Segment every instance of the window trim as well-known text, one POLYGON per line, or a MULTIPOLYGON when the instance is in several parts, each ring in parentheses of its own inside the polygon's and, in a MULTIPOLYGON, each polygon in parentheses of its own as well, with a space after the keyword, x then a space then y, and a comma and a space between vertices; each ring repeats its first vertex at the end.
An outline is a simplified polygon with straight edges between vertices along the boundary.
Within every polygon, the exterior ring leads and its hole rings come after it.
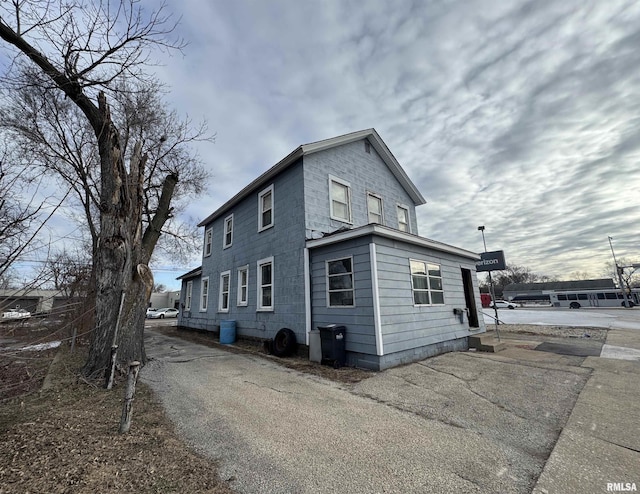
POLYGON ((382 196, 376 193, 372 192, 367 192, 367 219, 369 224, 373 223, 376 224, 384 225, 384 204, 382 196), (379 201, 380 207, 380 222, 372 222, 370 218, 371 212, 369 208, 369 197, 375 198, 379 201))
POLYGON ((211 256, 212 252, 213 238, 213 228, 211 227, 205 230, 204 255, 204 257, 208 257, 211 256))
POLYGON ((249 264, 238 268, 237 271, 237 306, 242 307, 248 306, 249 284, 249 264), (241 276, 244 271, 246 274, 246 283, 243 285, 241 276), (243 286, 245 288, 246 299, 242 301, 242 290, 243 286))
POLYGON ((223 249, 231 247, 233 243, 234 225, 234 213, 226 217, 223 223, 223 249), (231 226, 231 231, 227 233, 227 226, 230 222, 231 226), (230 241, 227 245, 227 234, 230 233, 230 241))
POLYGON ((421 307, 442 306, 446 305, 444 294, 445 293, 442 272, 442 265, 438 263, 419 259, 409 258, 409 272, 411 279, 411 294, 414 307, 421 307), (416 276, 412 273, 411 266, 411 262, 421 263, 425 265, 426 275, 416 275, 418 276, 422 276, 427 279, 427 289, 416 289, 414 286, 413 277, 416 276), (428 292, 429 304, 417 304, 415 301, 415 296, 416 290, 420 292, 428 292), (440 279, 442 284, 442 289, 432 289, 430 279, 431 277, 440 279), (443 303, 433 303, 432 292, 442 293, 443 303), (440 276, 438 277, 429 275, 429 265, 433 266, 437 266, 440 272, 440 276))
POLYGON ((262 190, 258 195, 258 233, 273 227, 275 223, 274 207, 275 203, 274 188, 274 184, 271 184, 270 186, 262 190), (263 223, 263 215, 265 211, 263 209, 263 197, 270 193, 271 195, 271 223, 265 226, 263 223))
POLYGON ((189 281, 186 283, 185 298, 185 305, 184 310, 186 311, 190 311, 191 309, 192 298, 193 286, 193 281, 189 281))
POLYGON ((209 277, 203 277, 201 280, 200 301, 200 305, 199 312, 206 312, 208 309, 208 302, 209 292, 210 288, 209 277), (206 282, 206 294, 204 288, 206 282), (204 301, 204 306, 203 304, 204 301))
MULTIPOLYGON (((325 260, 325 268, 326 290, 326 307, 331 309, 348 308, 356 308, 355 287, 355 273, 354 268, 353 255, 347 256, 333 259, 329 259, 325 260), (351 305, 331 305, 330 298, 330 293, 331 293, 329 281, 330 276, 329 271, 329 263, 349 259, 351 263, 351 272, 347 274, 351 274, 352 287, 350 290, 353 295, 352 299, 354 303, 351 305)), ((350 291, 348 290, 341 289, 343 290, 334 290, 334 292, 339 291, 350 291)), ((338 276, 337 274, 332 276, 338 276)))
POLYGON ((218 312, 228 313, 230 309, 231 280, 231 270, 226 270, 228 271, 221 272, 219 278, 219 299, 218 312), (225 292, 223 290, 223 280, 224 276, 228 278, 228 282, 227 291, 225 292), (226 309, 223 305, 223 298, 225 293, 227 296, 227 306, 226 309))
POLYGON ((341 223, 353 224, 353 215, 351 201, 352 198, 351 193, 351 187, 350 183, 332 175, 329 175, 329 195, 330 217, 333 220, 343 222, 341 223), (334 200, 332 194, 332 181, 347 188, 347 210, 349 219, 347 221, 343 218, 337 217, 334 213, 334 209, 333 204, 334 200))
POLYGON ((257 261, 257 289, 256 312, 273 312, 275 304, 274 303, 274 289, 275 285, 274 257, 272 256, 257 261), (263 288, 268 285, 262 285, 262 266, 267 264, 271 264, 271 306, 263 306, 262 303, 263 288))
POLYGON ((397 203, 396 206, 396 214, 397 218, 398 230, 407 233, 412 233, 411 222, 410 208, 407 206, 403 204, 397 203), (407 230, 401 230, 400 225, 400 221, 398 215, 398 209, 402 209, 406 211, 407 215, 407 230))

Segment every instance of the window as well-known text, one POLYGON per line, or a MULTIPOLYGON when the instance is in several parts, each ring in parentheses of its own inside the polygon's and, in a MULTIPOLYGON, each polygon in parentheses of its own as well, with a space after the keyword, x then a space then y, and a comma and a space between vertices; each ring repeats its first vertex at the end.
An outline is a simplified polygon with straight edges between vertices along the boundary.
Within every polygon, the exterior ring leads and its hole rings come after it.
POLYGON ((202 279, 201 284, 201 294, 200 307, 200 311, 206 311, 208 306, 208 299, 209 283, 209 279, 210 278, 206 277, 202 279))
POLYGON ((383 224, 383 213, 382 198, 372 193, 368 193, 367 196, 368 218, 368 223, 374 223, 383 224))
POLYGON ((588 300, 588 298, 587 294, 578 294, 578 300, 588 300))
POLYGON ((612 292, 608 292, 606 293, 605 294, 605 298, 610 300, 611 299, 617 299, 617 297, 616 293, 612 292))
POLYGON ((225 271, 220 274, 219 295, 219 312, 229 312, 229 304, 230 282, 230 271, 225 271))
POLYGON ((225 218, 224 226, 223 248, 227 248, 232 245, 233 237, 233 214, 225 218))
POLYGON ((238 289, 237 298, 237 306, 248 306, 248 269, 249 269, 248 265, 238 269, 238 280, 237 285, 238 289))
POLYGON ((185 307, 184 307, 186 311, 190 311, 191 309, 192 292, 193 286, 193 281, 189 281, 186 285, 185 303, 185 307))
POLYGON ((354 306, 354 298, 353 267, 352 257, 337 260, 327 261, 326 265, 327 279, 327 298, 329 307, 354 306))
POLYGON ((409 208, 399 205, 397 206, 398 226, 398 230, 410 233, 410 229, 409 208))
POLYGON ((272 257, 257 261, 257 311, 272 311, 274 306, 273 302, 273 257, 272 257))
POLYGON ((565 301, 567 300, 567 295, 565 294, 559 294, 557 295, 558 299, 558 300, 565 301))
POLYGON ((415 305, 440 305, 444 304, 444 297, 442 281, 441 269, 439 265, 427 263, 422 261, 410 260, 410 264, 412 279, 412 284, 414 300, 415 305))
POLYGON ((271 227, 274 225, 273 204, 273 184, 261 192, 258 196, 259 209, 258 214, 258 231, 262 231, 271 227))
POLYGON ((575 294, 567 294, 568 301, 569 300, 577 300, 577 295, 575 294))
POLYGON ((330 215, 332 219, 344 222, 351 223, 350 185, 350 184, 337 178, 331 176, 329 177, 330 199, 330 215))
POLYGON ((597 299, 601 300, 605 299, 605 294, 603 293, 597 293, 597 299))
POLYGON ((204 256, 210 256, 212 252, 212 228, 210 228, 206 230, 205 235, 205 241, 204 256))

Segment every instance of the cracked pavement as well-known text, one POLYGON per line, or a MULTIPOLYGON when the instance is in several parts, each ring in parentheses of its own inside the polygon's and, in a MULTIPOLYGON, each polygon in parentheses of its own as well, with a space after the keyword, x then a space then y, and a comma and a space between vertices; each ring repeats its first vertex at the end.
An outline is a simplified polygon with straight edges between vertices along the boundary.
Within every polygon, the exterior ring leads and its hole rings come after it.
POLYGON ((154 388, 179 432, 192 447, 218 462, 220 475, 238 492, 307 493, 321 492, 384 493, 428 492, 529 493, 534 488, 580 394, 593 371, 580 359, 515 348, 498 354, 452 353, 382 372, 355 385, 340 384, 295 371, 256 356, 235 354, 147 331, 147 353, 152 359, 140 376, 154 388))

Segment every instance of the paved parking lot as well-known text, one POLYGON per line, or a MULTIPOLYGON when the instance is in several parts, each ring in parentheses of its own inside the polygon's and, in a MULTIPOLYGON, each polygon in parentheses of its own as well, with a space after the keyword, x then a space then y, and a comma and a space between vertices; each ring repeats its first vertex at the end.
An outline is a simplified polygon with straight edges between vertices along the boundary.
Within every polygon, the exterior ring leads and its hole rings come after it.
POLYGON ((453 353, 386 371, 350 387, 288 369, 256 356, 239 355, 167 337, 148 330, 147 351, 154 360, 143 369, 142 378, 158 392, 170 416, 187 441, 204 454, 219 461, 221 474, 238 492, 474 492, 531 493, 592 371, 582 365, 584 357, 558 355, 514 346, 499 354, 453 353))

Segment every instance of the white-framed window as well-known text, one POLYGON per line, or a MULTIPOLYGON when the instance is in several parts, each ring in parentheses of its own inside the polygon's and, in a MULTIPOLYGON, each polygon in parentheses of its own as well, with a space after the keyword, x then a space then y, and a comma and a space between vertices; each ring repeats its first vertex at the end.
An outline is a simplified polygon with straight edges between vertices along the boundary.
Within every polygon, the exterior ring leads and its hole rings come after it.
POLYGON ((371 193, 367 193, 368 222, 371 223, 383 224, 383 204, 382 199, 379 195, 371 193))
POLYGON ((185 305, 184 310, 189 311, 191 310, 192 295, 193 287, 193 281, 188 281, 186 285, 185 301, 185 305))
POLYGON ((353 268, 353 257, 348 257, 339 259, 326 261, 327 285, 327 307, 355 307, 354 289, 353 268))
POLYGON ((234 220, 233 213, 224 219, 223 244, 223 248, 227 248, 231 246, 233 242, 233 234, 234 220))
POLYGON ((205 257, 211 255, 212 251, 212 228, 208 228, 205 232, 204 254, 205 257))
POLYGON ((349 183, 331 175, 329 177, 330 203, 330 217, 335 220, 348 223, 352 223, 351 202, 351 189, 349 183))
POLYGON ((274 283, 274 266, 273 257, 269 257, 258 261, 257 264, 257 311, 272 311, 274 307, 274 299, 273 295, 274 283))
POLYGON ((237 279, 237 306, 248 306, 248 289, 249 267, 248 265, 238 268, 237 279))
POLYGON ((220 273, 219 296, 219 312, 228 312, 230 303, 230 270, 220 273))
POLYGON ((397 206, 398 228, 401 232, 402 231, 410 233, 410 223, 409 208, 405 206, 398 204, 397 206))
POLYGON ((442 274, 440 265, 418 260, 410 260, 412 286, 414 301, 414 305, 444 305, 444 296, 442 278, 442 274))
POLYGON ((201 281, 200 307, 201 312, 207 311, 208 305, 209 283, 209 277, 204 277, 201 281))
POLYGON ((265 230, 274 226, 274 187, 273 184, 258 194, 258 232, 265 230))

